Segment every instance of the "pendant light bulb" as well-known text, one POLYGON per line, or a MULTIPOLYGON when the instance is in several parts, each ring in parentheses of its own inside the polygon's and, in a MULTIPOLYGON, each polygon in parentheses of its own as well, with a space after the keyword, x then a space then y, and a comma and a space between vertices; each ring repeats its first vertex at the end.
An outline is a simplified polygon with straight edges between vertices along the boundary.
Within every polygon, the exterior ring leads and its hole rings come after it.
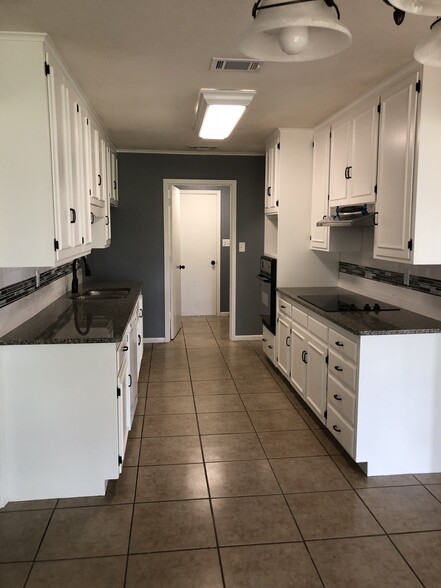
POLYGON ((309 32, 307 26, 296 26, 292 27, 285 27, 280 30, 278 34, 279 43, 282 51, 288 55, 298 55, 307 45, 309 41, 309 32))

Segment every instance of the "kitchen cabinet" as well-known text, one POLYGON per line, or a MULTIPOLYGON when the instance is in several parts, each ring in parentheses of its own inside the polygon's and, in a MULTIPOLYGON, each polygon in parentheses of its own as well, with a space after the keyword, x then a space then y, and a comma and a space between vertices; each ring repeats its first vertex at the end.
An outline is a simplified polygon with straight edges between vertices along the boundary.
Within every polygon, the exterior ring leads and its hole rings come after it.
POLYGON ((110 152, 110 168, 111 182, 110 205, 117 207, 119 203, 119 195, 118 172, 118 162, 116 153, 113 149, 110 152))
POLYGON ((265 354, 272 363, 276 365, 276 353, 275 336, 263 325, 262 347, 265 354))
MULTIPOLYGON (((53 267, 90 253, 92 246, 91 210, 89 197, 92 149, 88 142, 92 140, 87 121, 97 121, 87 114, 90 110, 84 97, 46 35, 26 33, 0 33, 0 74, 2 81, 2 92, 0 158, 0 189, 2 196, 2 214, 0 220, 0 267, 53 267)), ((111 242, 108 236, 104 242, 111 242)))
MULTIPOLYGON (((291 351, 290 376, 286 376, 286 369, 282 371, 301 398, 306 401, 350 456, 370 475, 384 475, 437 472, 441 470, 441 454, 432 450, 441 445, 441 432, 438 426, 441 410, 438 400, 441 391, 438 376, 441 333, 412 328, 409 334, 403 326, 403 333, 355 335, 333 322, 331 313, 325 318, 285 295, 282 290, 284 305, 290 304, 291 319, 290 342, 291 351)), ((408 319, 414 328, 418 322, 418 314, 408 319)), ((377 322, 372 316, 372 326, 377 322)), ((356 316, 348 322, 356 322, 356 316)))
POLYGON ((327 327, 318 321, 308 316, 301 310, 279 296, 278 302, 277 337, 278 344, 277 349, 277 367, 293 385, 299 394, 317 415, 321 420, 325 420, 327 377, 327 327))
POLYGON ((128 328, 118 349, 118 355, 120 359, 117 380, 117 405, 118 427, 118 458, 119 472, 122 472, 122 466, 129 433, 132 422, 132 412, 134 415, 131 404, 131 364, 130 355, 131 351, 130 346, 130 332, 128 328))
POLYGON ((329 124, 315 132, 313 142, 313 163, 311 209, 311 217, 310 246, 312 250, 332 252, 343 251, 361 251, 361 232, 359 228, 317 227, 317 222, 330 214, 329 189, 330 144, 331 128, 329 124))
POLYGON ((141 294, 138 299, 137 310, 137 356, 137 377, 139 374, 144 351, 143 334, 143 298, 141 294))
POLYGON ((441 234, 439 230, 439 186, 441 182, 441 114, 439 106, 439 98, 441 91, 441 73, 439 68, 424 66, 395 82, 382 95, 380 122, 377 213, 374 241, 374 258, 417 264, 441 264, 441 234))
POLYGON ((329 196, 330 206, 336 206, 373 203, 376 199, 376 193, 378 130, 378 112, 379 98, 375 96, 353 106, 342 118, 338 118, 331 123, 330 170, 329 196))
POLYGON ((266 151, 265 170, 265 214, 277 214, 279 205, 279 193, 280 171, 280 136, 276 133, 267 143, 266 151))

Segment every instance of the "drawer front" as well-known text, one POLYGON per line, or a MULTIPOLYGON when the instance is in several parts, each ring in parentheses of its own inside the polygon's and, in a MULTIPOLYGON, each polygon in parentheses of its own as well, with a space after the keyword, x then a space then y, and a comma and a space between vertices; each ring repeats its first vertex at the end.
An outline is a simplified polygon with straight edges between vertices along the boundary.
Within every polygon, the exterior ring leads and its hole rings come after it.
POLYGON ((350 388, 355 391, 357 382, 357 370, 355 365, 332 351, 329 352, 329 362, 328 373, 333 375, 336 379, 340 381, 350 388))
POLYGON ((279 297, 278 302, 278 312, 286 315, 290 317, 291 317, 291 304, 285 300, 279 297))
POLYGON ((310 316, 308 316, 308 328, 309 332, 321 340, 327 343, 328 337, 328 327, 323 324, 310 316))
POLYGON ((275 336, 267 329, 263 326, 263 333, 262 342, 263 350, 267 357, 275 364, 275 336))
POLYGON ((327 420, 327 426, 329 430, 347 452, 354 458, 354 447, 355 431, 338 413, 334 411, 332 407, 328 407, 327 420))
POLYGON ((301 326, 306 329, 307 329, 308 323, 308 316, 306 313, 294 306, 292 306, 291 315, 293 320, 295 321, 301 326))
POLYGON ((338 353, 344 357, 351 359, 352 361, 357 362, 358 349, 358 345, 353 341, 337 332, 332 329, 329 329, 329 345, 330 349, 334 349, 338 353))
POLYGON ((348 424, 355 425, 355 407, 356 399, 354 394, 344 387, 342 383, 335 379, 331 373, 328 378, 328 397, 327 395, 328 406, 330 405, 350 423, 348 424))

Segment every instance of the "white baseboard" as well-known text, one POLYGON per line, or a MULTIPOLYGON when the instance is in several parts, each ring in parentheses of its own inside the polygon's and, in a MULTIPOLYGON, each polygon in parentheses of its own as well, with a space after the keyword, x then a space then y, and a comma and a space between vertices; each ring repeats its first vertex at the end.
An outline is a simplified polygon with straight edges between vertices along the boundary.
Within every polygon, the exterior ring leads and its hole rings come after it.
POLYGON ((228 312, 221 312, 220 311, 219 316, 226 317, 227 317, 231 314, 228 312))
POLYGON ((163 343, 167 342, 165 337, 161 337, 163 338, 144 338, 143 341, 144 344, 153 343, 163 343))
POLYGON ((232 338, 233 341, 248 340, 262 340, 262 335, 249 335, 239 336, 237 335, 232 338))

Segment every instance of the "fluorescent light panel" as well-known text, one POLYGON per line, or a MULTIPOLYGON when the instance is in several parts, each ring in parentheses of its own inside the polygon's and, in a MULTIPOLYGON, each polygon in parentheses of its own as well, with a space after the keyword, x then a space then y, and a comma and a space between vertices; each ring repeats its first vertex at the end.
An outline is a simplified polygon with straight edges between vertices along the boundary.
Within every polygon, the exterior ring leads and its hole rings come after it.
POLYGON ((251 90, 228 90, 224 91, 220 90, 206 90, 202 89, 200 93, 196 121, 195 130, 202 139, 223 140, 229 136, 242 116, 255 95, 255 91, 251 90))

